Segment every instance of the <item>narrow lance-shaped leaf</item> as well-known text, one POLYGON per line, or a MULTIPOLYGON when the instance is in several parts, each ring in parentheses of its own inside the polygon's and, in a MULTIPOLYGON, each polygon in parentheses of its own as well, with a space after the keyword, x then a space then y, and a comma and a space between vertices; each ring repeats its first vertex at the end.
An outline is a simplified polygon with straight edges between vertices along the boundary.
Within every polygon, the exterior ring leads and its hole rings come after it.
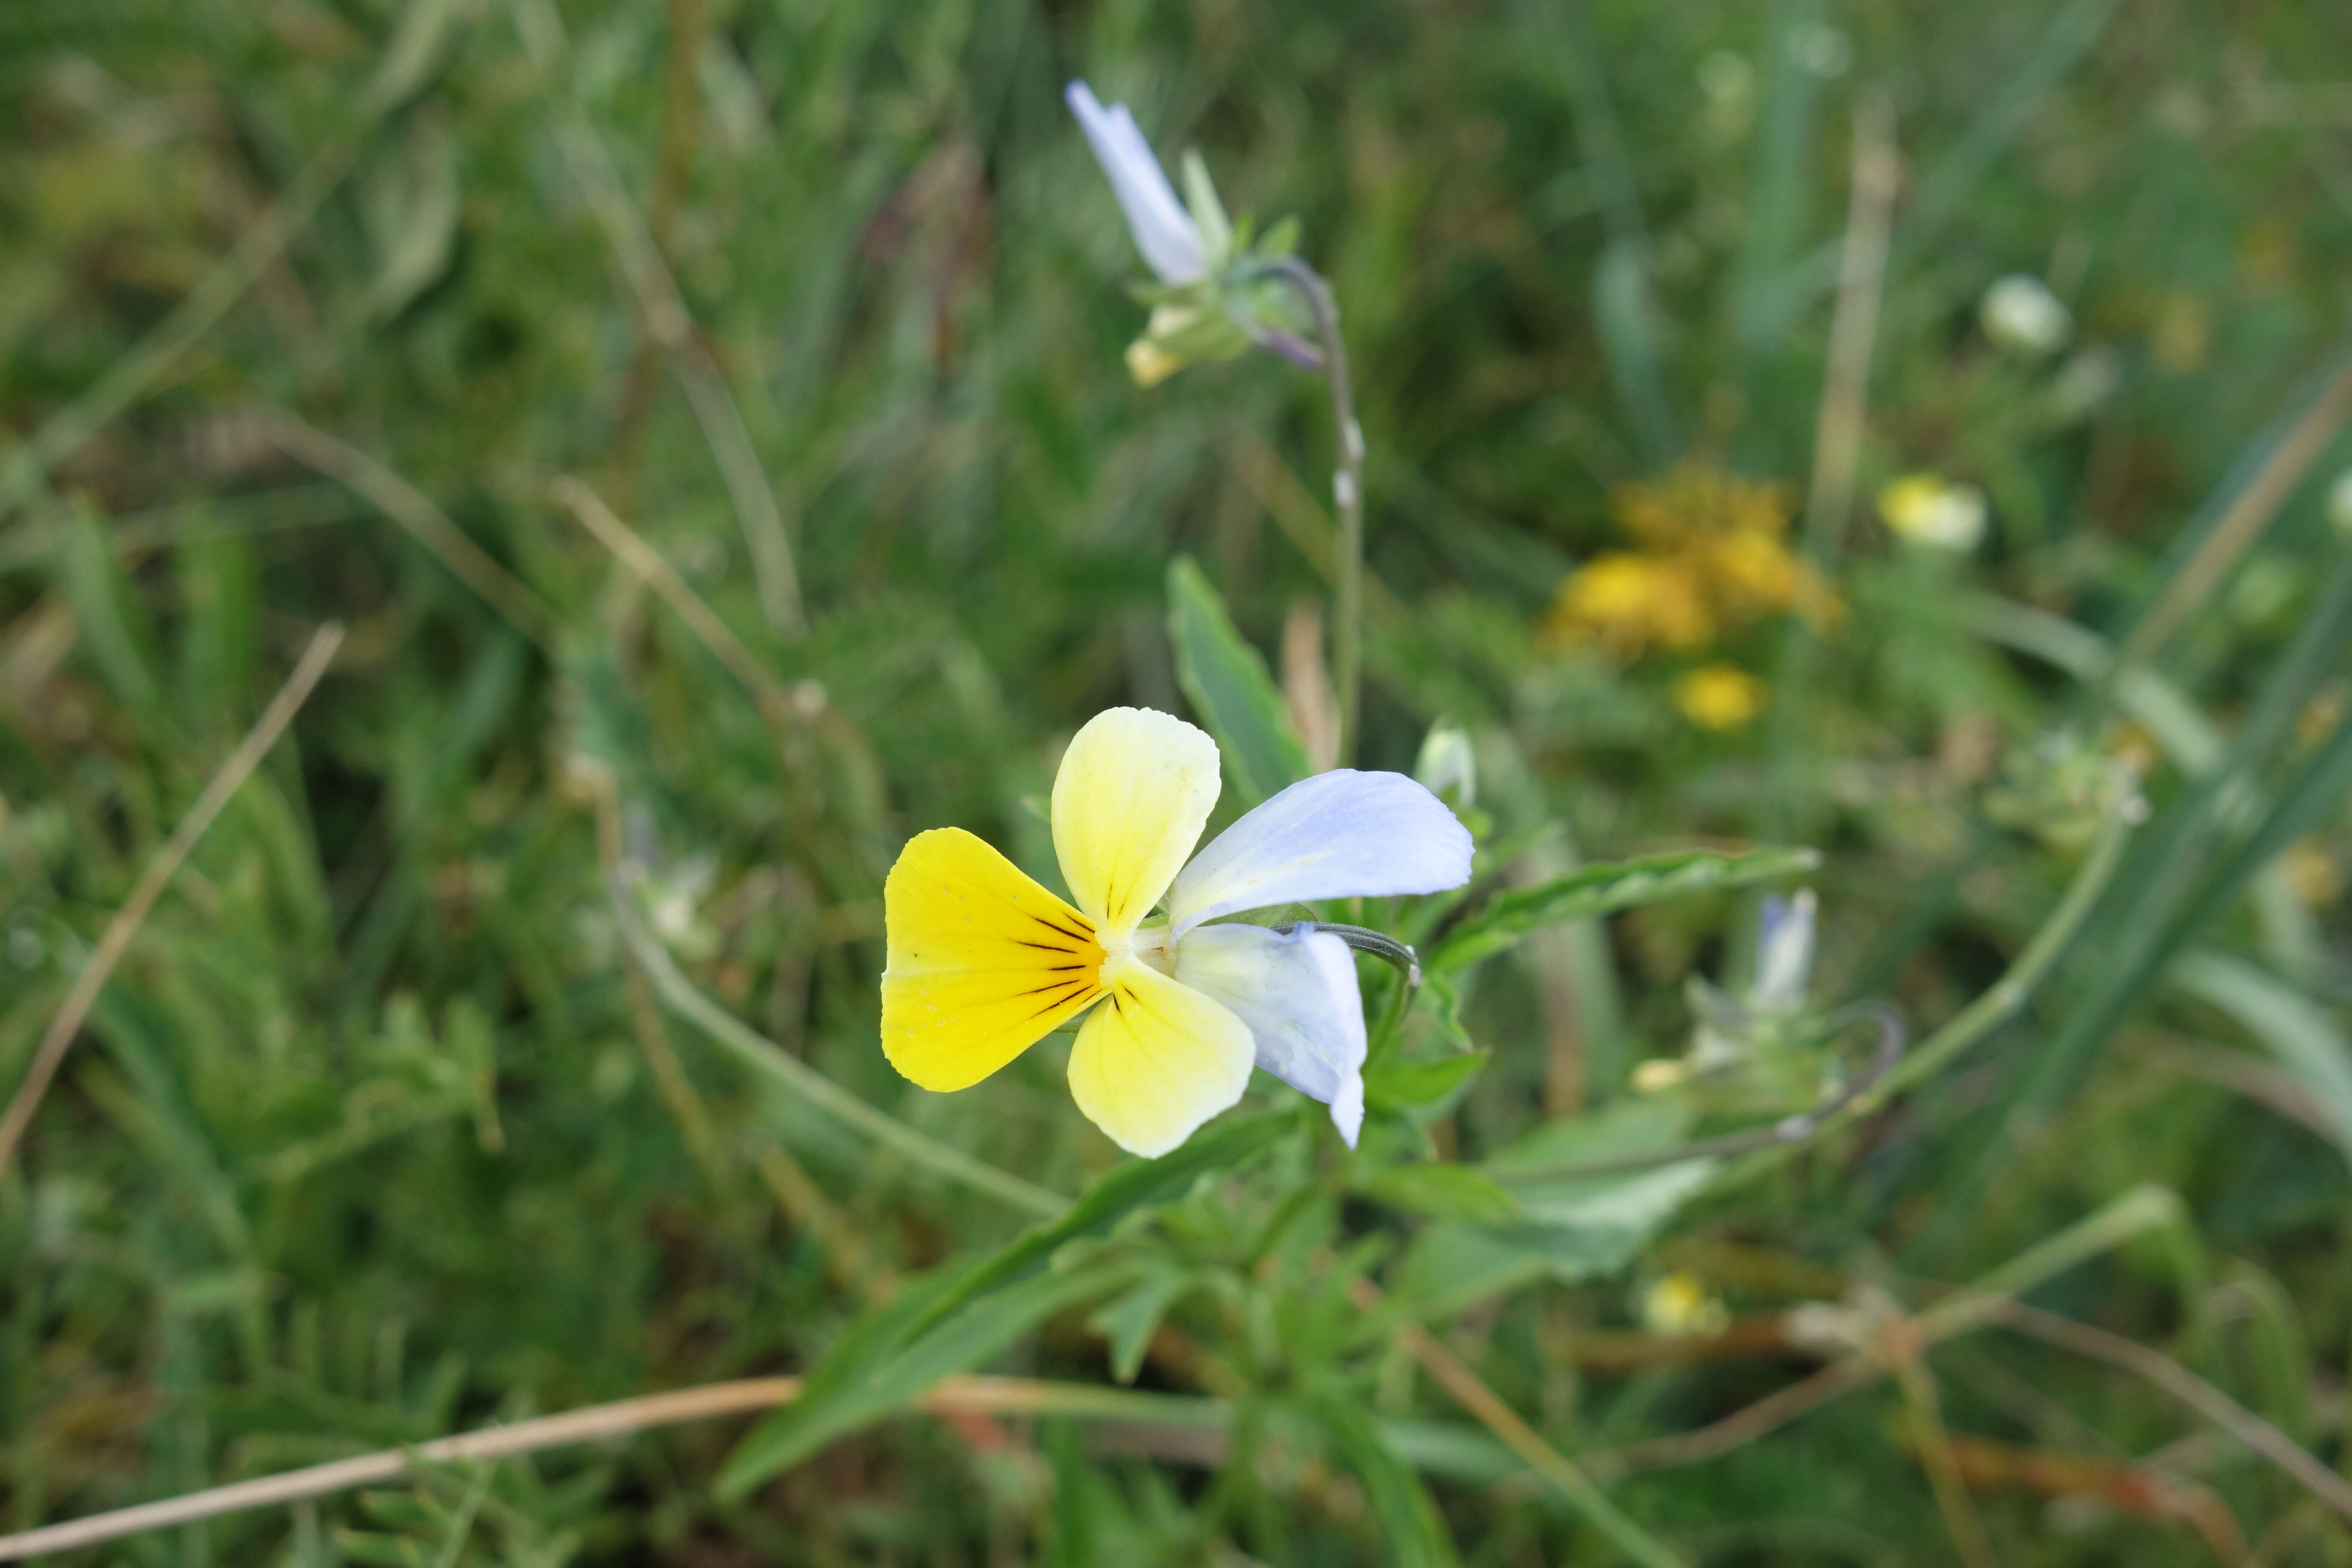
POLYGON ((945 1270, 903 1289, 892 1300, 861 1318, 811 1374, 799 1400, 763 1421, 739 1447, 718 1480, 722 1496, 739 1497, 845 1434, 915 1402, 938 1379, 972 1367, 1001 1352, 1046 1317, 1131 1282, 1135 1270, 1128 1262, 1055 1272, 1048 1267, 1055 1253, 1070 1242, 1101 1235, 1146 1207, 1180 1198, 1205 1173, 1240 1169, 1300 1123, 1286 1113, 1242 1121, 1202 1133, 1160 1160, 1129 1160, 1096 1182, 1062 1216, 1029 1229, 999 1251, 961 1270, 945 1270))
POLYGON ((1381 1431, 1354 1402, 1334 1397, 1318 1401, 1315 1407, 1341 1458, 1357 1474, 1379 1522, 1379 1532, 1387 1547, 1389 1558, 1402 1568, 1456 1568, 1460 1561, 1443 1515, 1423 1481, 1397 1453, 1381 1431))
POLYGON ((1808 848, 1769 848, 1737 853, 1693 851, 1591 865, 1534 886, 1505 891, 1444 935, 1423 962, 1432 973, 1459 969, 1506 950, 1528 931, 1562 921, 1601 915, 1678 897, 1737 888, 1810 872, 1820 865, 1819 853, 1808 848))
POLYGON ((1310 770, 1304 746, 1293 730, 1278 690, 1261 655, 1240 636, 1217 593, 1195 563, 1181 556, 1171 563, 1168 575, 1169 621, 1179 680, 1197 713, 1218 742, 1236 782, 1254 805, 1307 775, 1310 770))
POLYGON ((810 1376, 798 1400, 768 1417, 738 1446, 717 1479, 720 1497, 739 1500, 758 1486, 859 1428, 915 1403, 940 1379, 990 1361, 1052 1315, 1114 1289, 1133 1276, 1131 1264, 1115 1262, 1064 1271, 1039 1273, 970 1306, 929 1331, 909 1334, 909 1326, 955 1288, 953 1277, 908 1286, 890 1303, 859 1321, 810 1376))

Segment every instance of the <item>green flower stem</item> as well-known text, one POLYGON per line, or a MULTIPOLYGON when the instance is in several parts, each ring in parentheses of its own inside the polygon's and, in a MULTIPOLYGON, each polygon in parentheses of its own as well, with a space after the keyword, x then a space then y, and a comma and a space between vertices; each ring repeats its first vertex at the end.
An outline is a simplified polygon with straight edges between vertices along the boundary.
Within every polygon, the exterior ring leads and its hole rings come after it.
MULTIPOLYGON (((2144 815, 2127 804, 2111 811, 2062 900, 2000 979, 1937 1032, 1898 1059, 1848 1107, 1856 1116, 1873 1113, 1903 1090, 1934 1075, 2011 1019, 2024 1005, 2073 942, 2117 871, 2131 829, 2144 815)), ((1758 1150, 1726 1169, 1712 1185, 1717 1193, 1738 1185, 1779 1163, 1801 1143, 1792 1142, 1758 1150)))
POLYGON ((1332 486, 1340 532, 1334 564, 1333 679, 1339 707, 1339 765, 1350 765, 1359 742, 1361 630, 1363 616, 1363 467, 1367 447, 1355 414, 1352 384, 1339 326, 1338 306, 1327 281, 1307 263, 1290 256, 1266 261, 1265 270, 1291 283, 1307 300, 1320 337, 1324 374, 1331 399, 1338 454, 1332 486))
POLYGON ((629 886, 618 875, 607 880, 610 900, 621 933, 665 1003, 747 1066, 784 1086, 798 1098, 935 1173, 1013 1206, 1045 1217, 1058 1216, 1069 1207, 1070 1199, 974 1159, 917 1131, 854 1095, 746 1026, 695 987, 638 920, 629 886))

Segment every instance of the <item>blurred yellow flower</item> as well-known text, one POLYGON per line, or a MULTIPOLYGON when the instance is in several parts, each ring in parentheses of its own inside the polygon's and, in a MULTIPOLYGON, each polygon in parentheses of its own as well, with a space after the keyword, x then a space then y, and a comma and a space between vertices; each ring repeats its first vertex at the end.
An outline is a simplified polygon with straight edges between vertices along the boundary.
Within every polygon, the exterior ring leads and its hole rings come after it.
POLYGON ((1916 472, 1898 479, 1880 489, 1877 506, 1890 531, 1912 543, 1958 552, 1971 551, 1982 541, 1987 512, 1985 495, 1974 486, 1950 483, 1933 472, 1916 472))
POLYGON ((1557 630, 1597 642, 1619 658, 1633 658, 1651 643, 1679 649, 1701 646, 1712 638, 1713 625, 1696 584, 1680 563, 1634 552, 1620 552, 1596 557, 1564 582, 1551 618, 1557 630))
POLYGON ((2318 910, 2333 904, 2343 895, 2346 881, 2344 870, 2331 853, 2316 839, 2307 837, 2292 845, 2280 855, 2278 866, 2287 884, 2306 906, 2318 910))
POLYGON ((1685 463, 1658 480, 1623 485, 1611 497, 1612 515, 1639 548, 1597 555, 1563 581, 1548 622, 1550 633, 1562 640, 1594 642, 1619 659, 1631 660, 1651 647, 1693 653, 1766 615, 1794 611, 1819 630, 1834 624, 1843 609, 1834 590, 1792 552, 1785 538, 1793 512, 1786 487, 1756 482, 1705 465, 1685 463))
POLYGON ((1786 485, 1754 481, 1701 462, 1685 461, 1658 480, 1631 482, 1617 488, 1611 500, 1612 515, 1628 534, 1652 550, 1668 550, 1702 537, 1753 532, 1771 537, 1784 532, 1794 513, 1793 497, 1786 485))
POLYGON ((1129 344, 1125 354, 1126 363, 1136 384, 1140 387, 1148 388, 1156 385, 1184 366, 1183 361, 1169 353, 1147 337, 1139 339, 1129 344))
POLYGON ((1722 1333, 1729 1325, 1729 1310, 1707 1290, 1704 1281, 1688 1270, 1675 1270, 1660 1277, 1643 1294, 1640 1310, 1643 1324, 1651 1333, 1665 1337, 1709 1337, 1722 1333))
POLYGON ((1719 661, 1688 671, 1675 680, 1671 694, 1677 709, 1694 724, 1708 730, 1727 731, 1745 726, 1761 711, 1769 691, 1764 681, 1736 666, 1719 661))
POLYGON ((1644 1060, 1636 1066, 1631 1079, 1633 1088, 1642 1094, 1659 1094, 1679 1087, 1690 1078, 1690 1067, 1684 1059, 1673 1058, 1656 1058, 1644 1060))

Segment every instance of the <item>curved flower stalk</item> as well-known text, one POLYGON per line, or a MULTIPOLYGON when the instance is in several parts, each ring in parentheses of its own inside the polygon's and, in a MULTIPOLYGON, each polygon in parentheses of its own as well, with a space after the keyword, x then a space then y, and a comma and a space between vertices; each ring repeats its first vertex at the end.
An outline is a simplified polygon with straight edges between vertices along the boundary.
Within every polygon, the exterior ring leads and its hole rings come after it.
POLYGON ((975 836, 956 827, 925 831, 909 841, 885 882, 887 964, 882 981, 882 1045, 892 1066, 921 1088, 959 1090, 992 1075, 1047 1033, 1083 1016, 1068 1064, 1069 1085, 1080 1110, 1122 1148, 1144 1156, 1163 1155, 1241 1097, 1254 1064, 1329 1106, 1334 1123, 1352 1147, 1361 1125, 1366 1030, 1352 955, 1342 939, 1303 924, 1286 933, 1246 923, 1208 923, 1242 911, 1327 899, 1427 893, 1460 886, 1471 873, 1472 837, 1439 799, 1403 774, 1336 770, 1298 782, 1244 816, 1186 864, 1220 793, 1219 752, 1203 731, 1156 710, 1118 707, 1096 715, 1069 743, 1052 790, 1052 837, 1074 904, 1049 891, 975 836))

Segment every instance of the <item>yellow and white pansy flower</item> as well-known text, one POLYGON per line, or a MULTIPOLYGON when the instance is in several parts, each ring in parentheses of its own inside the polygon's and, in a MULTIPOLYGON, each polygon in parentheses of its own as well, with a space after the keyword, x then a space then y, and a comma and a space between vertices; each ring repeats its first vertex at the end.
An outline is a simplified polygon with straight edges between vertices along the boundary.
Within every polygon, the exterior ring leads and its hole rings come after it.
POLYGON ((1164 1154, 1242 1096, 1254 1063, 1324 1103, 1351 1146, 1362 1123, 1366 1032, 1352 952, 1340 938, 1303 924, 1287 933, 1255 925, 1206 923, 1242 911, 1327 899, 1427 893, 1460 886, 1471 874, 1472 838, 1441 800, 1402 773, 1335 770, 1298 782, 1245 815, 1186 864, 1220 793, 1219 752, 1204 731, 1158 710, 1118 707, 1096 715, 1071 741, 1053 785, 1051 830, 1074 908, 973 835, 955 827, 923 832, 908 841, 885 883, 887 963, 881 984, 883 1048, 895 1068, 923 1089, 960 1090, 992 1074, 1045 1035, 1088 1011, 1072 1048, 1067 1075, 1078 1108, 1122 1148, 1145 1157, 1164 1154))

